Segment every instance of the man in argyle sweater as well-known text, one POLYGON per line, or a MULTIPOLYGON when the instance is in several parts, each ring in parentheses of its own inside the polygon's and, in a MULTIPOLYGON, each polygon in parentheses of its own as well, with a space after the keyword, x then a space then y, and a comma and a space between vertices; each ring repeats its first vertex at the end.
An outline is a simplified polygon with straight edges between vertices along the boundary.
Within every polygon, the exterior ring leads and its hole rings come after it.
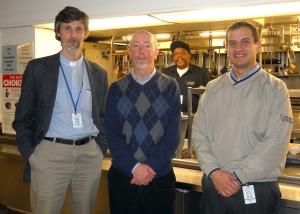
POLYGON ((106 136, 109 149, 112 156, 112 165, 109 170, 108 175, 108 180, 110 207, 111 213, 128 213, 132 214, 139 213, 174 213, 175 191, 175 183, 176 179, 172 167, 171 160, 179 143, 180 135, 180 97, 178 85, 174 79, 167 76, 156 70, 154 66, 154 61, 159 52, 156 39, 152 34, 146 31, 138 31, 133 36, 128 49, 129 54, 134 63, 134 67, 131 73, 119 80, 113 83, 110 87, 107 100, 105 116, 106 136))

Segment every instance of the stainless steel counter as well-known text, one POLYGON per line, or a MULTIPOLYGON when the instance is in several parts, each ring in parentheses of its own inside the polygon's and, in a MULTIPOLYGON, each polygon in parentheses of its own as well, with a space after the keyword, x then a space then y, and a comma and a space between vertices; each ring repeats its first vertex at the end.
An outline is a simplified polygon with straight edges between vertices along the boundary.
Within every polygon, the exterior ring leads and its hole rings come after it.
MULTIPOLYGON (((201 181, 203 174, 199 167, 196 158, 182 159, 178 159, 174 158, 173 161, 174 170, 176 177, 177 182, 176 187, 179 188, 198 192, 202 192, 202 188, 201 181)), ((287 164, 282 176, 279 177, 279 183, 280 189, 282 193, 282 206, 300 209, 300 165, 295 165, 287 164)), ((10 157, 16 159, 22 160, 21 156, 15 144, 8 143, 4 143, 0 142, 0 157, 10 157)), ((111 157, 106 157, 103 162, 102 167, 102 171, 107 171, 111 164, 111 157)))
MULTIPOLYGON (((280 188, 282 195, 281 206, 289 207, 297 209, 300 209, 300 165, 287 164, 284 170, 282 175, 278 179, 280 188)), ((173 159, 174 170, 176 175, 177 182, 179 182, 179 186, 183 189, 194 191, 202 191, 201 181, 203 174, 199 167, 196 159, 191 158, 189 159, 173 159)))

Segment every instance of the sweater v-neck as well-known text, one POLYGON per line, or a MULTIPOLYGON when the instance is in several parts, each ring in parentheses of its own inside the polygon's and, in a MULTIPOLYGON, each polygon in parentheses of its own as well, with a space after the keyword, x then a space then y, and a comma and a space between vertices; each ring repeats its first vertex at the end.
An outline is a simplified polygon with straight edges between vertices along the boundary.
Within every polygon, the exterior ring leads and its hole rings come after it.
POLYGON ((253 81, 260 76, 260 74, 266 71, 264 71, 261 69, 259 69, 259 70, 251 75, 247 78, 239 82, 235 82, 232 78, 229 72, 227 74, 227 78, 231 84, 234 88, 238 88, 243 86, 253 81))
POLYGON ((160 72, 156 70, 155 74, 154 75, 149 81, 144 84, 143 85, 137 82, 133 77, 131 77, 133 76, 128 74, 127 76, 130 82, 133 82, 137 87, 142 88, 148 87, 150 85, 157 79, 160 74, 161 76, 161 73, 160 72))

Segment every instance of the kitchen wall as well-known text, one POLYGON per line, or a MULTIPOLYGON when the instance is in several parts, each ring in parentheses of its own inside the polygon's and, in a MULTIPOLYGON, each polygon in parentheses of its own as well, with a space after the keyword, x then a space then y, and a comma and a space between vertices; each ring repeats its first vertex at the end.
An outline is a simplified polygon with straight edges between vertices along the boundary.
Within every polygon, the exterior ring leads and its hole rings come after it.
POLYGON ((45 57, 43 56, 51 55, 60 51, 61 49, 61 47, 60 42, 55 39, 55 34, 53 30, 36 28, 34 30, 35 35, 34 36, 35 44, 34 42, 35 58, 45 57))
MULTIPOLYGON (((112 64, 114 61, 114 57, 109 53, 111 53, 111 49, 109 44, 105 44, 93 43, 85 42, 82 47, 82 52, 86 58, 97 63, 108 71, 112 71, 112 64), (102 56, 102 52, 106 52, 106 56, 102 56)), ((108 72, 108 82, 109 84, 118 79, 118 75, 114 72, 108 72)))

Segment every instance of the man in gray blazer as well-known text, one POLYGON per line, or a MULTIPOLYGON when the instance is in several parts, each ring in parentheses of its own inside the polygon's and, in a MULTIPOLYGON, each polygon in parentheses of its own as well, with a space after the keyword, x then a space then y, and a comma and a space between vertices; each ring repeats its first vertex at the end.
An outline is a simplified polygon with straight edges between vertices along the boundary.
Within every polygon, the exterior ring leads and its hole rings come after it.
POLYGON ((108 87, 106 70, 96 64, 84 58, 80 51, 83 41, 87 38, 89 30, 88 26, 89 18, 85 13, 74 7, 66 7, 55 17, 55 38, 61 42, 62 51, 54 55, 30 61, 27 66, 23 76, 21 94, 17 107, 13 127, 16 132, 18 148, 26 163, 23 178, 25 182, 31 181, 31 203, 32 213, 60 213, 68 187, 70 187, 71 199, 71 213, 91 213, 96 199, 101 171, 102 161, 107 151, 107 147, 104 130, 104 111, 108 87))

